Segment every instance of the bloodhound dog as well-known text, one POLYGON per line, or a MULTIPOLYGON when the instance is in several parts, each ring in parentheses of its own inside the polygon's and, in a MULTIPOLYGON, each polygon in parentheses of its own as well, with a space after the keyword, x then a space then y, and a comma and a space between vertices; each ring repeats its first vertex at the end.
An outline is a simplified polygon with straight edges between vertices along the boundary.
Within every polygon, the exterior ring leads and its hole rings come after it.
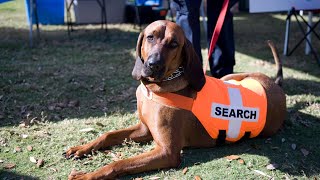
MULTIPOLYGON (((140 120, 138 124, 128 128, 110 132, 104 134, 95 140, 87 144, 73 147, 66 151, 65 155, 68 159, 73 156, 77 157, 81 157, 92 152, 123 143, 126 138, 138 142, 142 142, 154 140, 156 145, 153 150, 141 154, 134 157, 113 162, 93 172, 87 173, 71 173, 68 179, 114 179, 119 176, 164 168, 178 167, 181 161, 181 150, 186 147, 195 147, 200 148, 213 147, 222 142, 229 143, 234 142, 228 140, 225 133, 216 137, 209 134, 208 130, 188 108, 180 108, 172 103, 171 95, 177 95, 188 100, 196 99, 198 92, 202 90, 208 80, 203 72, 201 63, 194 50, 192 45, 186 38, 182 29, 176 24, 172 22, 163 20, 154 22, 147 26, 140 34, 137 42, 136 51, 136 60, 132 75, 134 79, 138 80, 142 83, 137 90, 137 109, 140 120), (152 94, 156 97, 163 99, 169 103, 158 102, 152 99, 152 94), (163 94, 170 94, 169 98, 162 97, 163 94)), ((260 73, 244 73, 228 75, 217 81, 225 82, 231 80, 241 81, 248 80, 254 80, 260 84, 264 91, 264 95, 267 99, 266 104, 266 116, 264 125, 259 132, 259 136, 266 137, 270 136, 277 132, 283 124, 286 114, 286 102, 285 95, 280 86, 282 79, 282 66, 275 49, 272 43, 269 43, 273 53, 278 69, 276 80, 275 82, 265 75, 260 73)), ((219 92, 218 89, 212 89, 212 94, 219 92)), ((186 102, 179 103, 184 106, 186 102)), ((244 113, 247 111, 234 111, 244 113)), ((220 114, 225 112, 220 109, 220 114)), ((215 113, 219 116, 219 110, 215 113)))

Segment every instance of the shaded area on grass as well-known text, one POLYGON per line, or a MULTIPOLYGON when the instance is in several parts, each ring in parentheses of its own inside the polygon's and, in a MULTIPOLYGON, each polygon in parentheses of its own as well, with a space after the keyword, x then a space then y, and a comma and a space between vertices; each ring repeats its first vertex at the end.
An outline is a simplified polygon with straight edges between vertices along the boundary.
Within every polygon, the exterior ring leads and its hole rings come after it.
POLYGON ((1 52, 0 56, 2 60, 0 63, 0 87, 1 99, 0 126, 13 124, 17 124, 21 121, 29 121, 33 119, 44 121, 58 121, 67 118, 82 118, 95 116, 99 117, 112 112, 133 112, 135 108, 135 88, 138 83, 130 77, 134 62, 133 54, 138 33, 133 31, 117 28, 119 27, 109 28, 107 33, 100 29, 82 30, 78 30, 72 33, 72 39, 69 40, 65 30, 43 31, 41 36, 42 38, 33 49, 28 46, 27 30, 8 28, 0 28, 0 44, 1 52))
MULTIPOLYGON (((298 95, 309 94, 320 97, 320 91, 317 90, 320 90, 320 82, 309 80, 298 79, 290 78, 285 78, 284 81, 284 85, 285 93, 288 95, 298 95)), ((320 72, 320 69, 319 70, 320 72)))
POLYGON ((40 178, 24 175, 19 174, 9 170, 0 170, 0 179, 11 180, 17 179, 32 180, 39 180, 40 178))

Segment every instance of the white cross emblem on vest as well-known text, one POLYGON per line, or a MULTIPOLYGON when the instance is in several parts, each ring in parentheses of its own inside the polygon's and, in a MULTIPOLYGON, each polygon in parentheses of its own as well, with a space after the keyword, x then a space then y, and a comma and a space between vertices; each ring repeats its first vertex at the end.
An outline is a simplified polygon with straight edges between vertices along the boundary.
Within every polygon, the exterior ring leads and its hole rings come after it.
POLYGON ((229 121, 227 133, 227 137, 230 138, 237 138, 239 135, 241 126, 243 121, 248 122, 257 122, 259 118, 259 108, 244 107, 243 105, 241 93, 239 89, 237 88, 229 88, 228 86, 228 93, 230 101, 230 105, 221 104, 217 103, 212 103, 211 110, 211 117, 219 119, 227 120, 229 121))

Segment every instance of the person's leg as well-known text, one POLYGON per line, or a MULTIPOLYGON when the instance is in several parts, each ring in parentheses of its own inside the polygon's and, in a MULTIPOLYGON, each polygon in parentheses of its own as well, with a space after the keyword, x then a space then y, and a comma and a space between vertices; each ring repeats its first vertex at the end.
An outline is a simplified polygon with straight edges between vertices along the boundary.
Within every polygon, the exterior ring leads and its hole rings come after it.
POLYGON ((200 43, 200 28, 199 11, 201 3, 201 0, 173 0, 173 5, 176 10, 177 10, 176 19, 176 23, 181 26, 184 31, 185 35, 189 41, 193 44, 195 50, 201 61, 202 62, 201 48, 200 43))
MULTIPOLYGON (((209 61, 210 65, 210 69, 211 75, 217 78, 220 78, 225 75, 233 73, 233 67, 235 64, 235 45, 234 41, 233 22, 233 15, 230 11, 230 9, 238 0, 230 0, 229 6, 218 40, 216 45, 217 49, 220 49, 220 58, 219 56, 219 52, 216 52, 216 58, 214 58, 214 55, 211 56, 209 61)), ((219 0, 207 0, 207 6, 208 28, 208 43, 210 43, 212 36, 216 23, 221 11, 223 1, 219 0)))

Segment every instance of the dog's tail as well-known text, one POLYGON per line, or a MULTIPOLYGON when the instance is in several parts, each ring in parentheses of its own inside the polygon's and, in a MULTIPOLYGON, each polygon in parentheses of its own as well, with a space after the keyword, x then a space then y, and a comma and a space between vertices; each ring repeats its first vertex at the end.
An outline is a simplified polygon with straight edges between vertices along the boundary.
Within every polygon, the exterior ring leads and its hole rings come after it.
POLYGON ((272 41, 270 40, 266 41, 271 49, 272 53, 274 57, 275 63, 277 68, 277 72, 275 82, 277 85, 282 86, 283 78, 282 62, 280 58, 279 59, 279 55, 276 47, 272 41))

